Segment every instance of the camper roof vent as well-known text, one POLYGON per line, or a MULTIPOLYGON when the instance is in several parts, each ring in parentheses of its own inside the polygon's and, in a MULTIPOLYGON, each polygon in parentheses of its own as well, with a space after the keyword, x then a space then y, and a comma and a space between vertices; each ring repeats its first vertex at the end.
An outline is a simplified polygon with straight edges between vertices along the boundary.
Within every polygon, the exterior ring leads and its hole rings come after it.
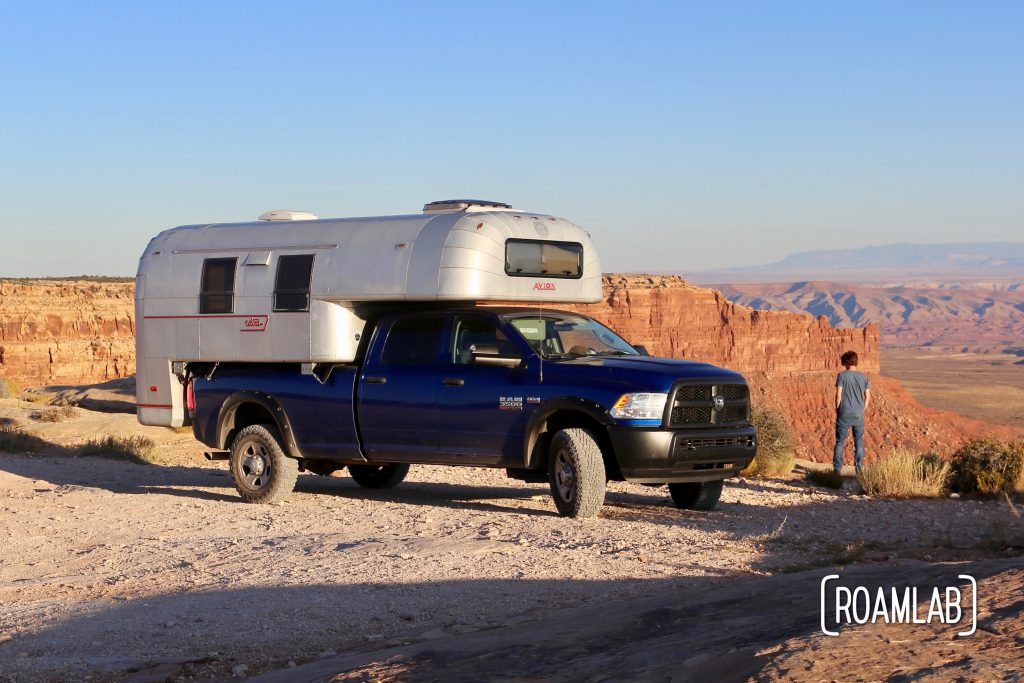
POLYGON ((461 211, 471 212, 476 211, 515 210, 509 205, 504 203, 485 200, 471 199, 452 199, 431 202, 424 205, 423 210, 424 213, 435 213, 461 211))
POLYGON ((290 221, 317 220, 319 217, 309 212, 290 210, 271 210, 261 214, 257 219, 263 221, 290 221))

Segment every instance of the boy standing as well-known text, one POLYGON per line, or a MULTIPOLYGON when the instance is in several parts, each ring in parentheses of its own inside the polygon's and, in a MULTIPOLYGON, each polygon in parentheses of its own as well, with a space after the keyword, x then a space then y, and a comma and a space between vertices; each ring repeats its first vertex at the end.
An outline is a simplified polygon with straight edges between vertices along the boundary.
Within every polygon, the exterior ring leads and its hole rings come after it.
POLYGON ((836 431, 833 464, 836 473, 841 472, 843 464, 844 444, 848 432, 852 430, 855 449, 855 465, 857 473, 861 472, 863 466, 864 450, 863 445, 864 413, 870 402, 871 393, 868 377, 856 369, 859 360, 856 352, 848 351, 842 355, 841 362, 845 369, 837 375, 835 386, 836 431))

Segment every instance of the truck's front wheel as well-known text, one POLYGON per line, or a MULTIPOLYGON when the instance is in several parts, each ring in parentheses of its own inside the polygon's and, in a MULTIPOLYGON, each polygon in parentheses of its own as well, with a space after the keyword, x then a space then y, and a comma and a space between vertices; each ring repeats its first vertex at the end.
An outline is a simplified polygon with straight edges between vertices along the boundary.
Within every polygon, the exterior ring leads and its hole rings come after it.
POLYGON ((349 471, 352 477, 361 487, 375 489, 388 489, 396 486, 403 481, 409 470, 409 464, 393 464, 391 465, 349 465, 349 471))
POLYGON ((668 485, 671 497, 677 508, 706 511, 713 510, 719 501, 723 488, 724 480, 690 483, 672 483, 668 485))
POLYGON ((232 442, 229 464, 231 475, 237 490, 245 501, 256 503, 271 503, 285 498, 294 488, 298 474, 298 462, 284 454, 276 428, 260 424, 244 427, 232 442))
POLYGON ((552 494, 556 507, 561 515, 569 517, 592 517, 598 514, 604 502, 606 479, 605 466, 600 448, 591 434, 582 428, 572 428, 558 431, 552 438, 549 457, 549 477, 552 494))

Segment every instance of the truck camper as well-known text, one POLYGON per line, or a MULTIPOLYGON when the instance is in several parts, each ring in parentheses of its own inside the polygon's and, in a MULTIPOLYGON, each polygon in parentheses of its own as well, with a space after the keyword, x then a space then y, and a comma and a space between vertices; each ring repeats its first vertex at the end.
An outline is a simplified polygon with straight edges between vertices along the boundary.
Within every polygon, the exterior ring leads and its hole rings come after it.
POLYGON ((326 475, 345 467, 361 486, 380 488, 399 484, 412 462, 500 467, 515 479, 549 482, 557 509, 568 517, 598 514, 608 478, 666 485, 677 506, 708 509, 716 504, 723 480, 749 464, 757 441, 749 419, 749 391, 741 375, 702 363, 651 358, 593 319, 552 308, 556 304, 601 301, 601 267, 589 232, 562 218, 517 210, 506 204, 473 199, 427 203, 420 214, 325 220, 301 211, 269 211, 254 222, 188 225, 167 230, 153 238, 140 259, 136 288, 138 420, 146 425, 192 426, 195 437, 210 447, 209 459, 226 459, 239 495, 251 502, 273 502, 290 493, 300 470, 326 475))

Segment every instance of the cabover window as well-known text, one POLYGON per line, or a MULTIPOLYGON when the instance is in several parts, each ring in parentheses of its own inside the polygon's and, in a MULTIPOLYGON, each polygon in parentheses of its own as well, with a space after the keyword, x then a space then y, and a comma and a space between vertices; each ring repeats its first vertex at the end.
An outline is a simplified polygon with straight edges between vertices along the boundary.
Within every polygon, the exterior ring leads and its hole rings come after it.
POLYGON ((310 294, 311 274, 314 261, 314 255, 283 255, 279 257, 275 282, 273 311, 277 312, 284 311, 291 311, 295 312, 308 311, 310 306, 310 294))
POLYGON ((506 258, 505 273, 512 276, 521 276, 555 278, 581 278, 583 247, 580 243, 538 240, 510 239, 506 241, 506 258))
POLYGON ((437 363, 444 317, 439 315, 428 315, 400 319, 393 324, 388 334, 381 356, 381 362, 386 364, 431 365, 437 363))
POLYGON ((234 283, 237 258, 214 258, 204 260, 202 276, 199 313, 204 314, 233 313, 233 305, 234 283))

